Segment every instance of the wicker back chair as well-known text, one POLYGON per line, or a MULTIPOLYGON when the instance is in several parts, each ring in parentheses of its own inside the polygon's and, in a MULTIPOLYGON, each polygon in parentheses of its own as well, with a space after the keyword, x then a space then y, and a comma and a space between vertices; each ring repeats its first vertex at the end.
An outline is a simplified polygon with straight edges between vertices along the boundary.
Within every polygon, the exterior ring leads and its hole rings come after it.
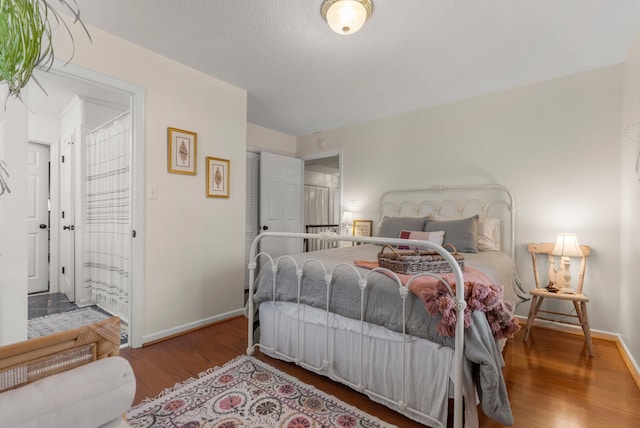
POLYGON ((524 343, 528 340, 532 324, 536 318, 561 323, 581 326, 584 334, 589 358, 593 355, 587 308, 588 297, 583 292, 584 279, 586 267, 586 260, 591 251, 590 246, 580 245, 583 255, 580 259, 580 268, 576 289, 566 288, 556 286, 555 258, 551 253, 555 245, 554 243, 546 243, 536 244, 531 242, 528 246, 528 251, 531 255, 535 284, 535 288, 530 291, 532 298, 525 332, 524 343), (550 299, 572 302, 575 313, 540 309, 544 299, 550 299), (550 276, 547 283, 543 285, 540 279, 537 260, 538 256, 548 258, 550 276), (577 318, 577 323, 566 318, 577 318))
POLYGON ((99 359, 119 355, 120 343, 120 318, 112 317, 93 324, 0 347, 0 392, 19 387, 45 377, 72 369, 99 359))

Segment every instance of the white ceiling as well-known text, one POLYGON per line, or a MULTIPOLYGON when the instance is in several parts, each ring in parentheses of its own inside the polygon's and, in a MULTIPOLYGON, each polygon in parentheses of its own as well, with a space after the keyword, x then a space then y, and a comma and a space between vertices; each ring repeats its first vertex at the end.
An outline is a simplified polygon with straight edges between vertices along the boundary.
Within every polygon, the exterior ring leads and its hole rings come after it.
POLYGON ((379 118, 616 64, 624 61, 634 39, 640 31, 640 0, 373 0, 373 15, 358 33, 346 37, 333 33, 320 15, 321 0, 77 0, 83 21, 246 90, 248 94, 248 122, 296 136, 379 118))

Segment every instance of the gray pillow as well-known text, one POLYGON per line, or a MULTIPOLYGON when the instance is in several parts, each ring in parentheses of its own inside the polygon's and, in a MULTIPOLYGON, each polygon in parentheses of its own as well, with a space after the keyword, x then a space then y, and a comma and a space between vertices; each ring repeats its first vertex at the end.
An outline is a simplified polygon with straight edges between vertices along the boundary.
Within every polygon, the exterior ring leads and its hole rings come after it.
POLYGON ((445 232, 444 239, 444 243, 450 243, 455 246, 459 252, 473 253, 477 253, 477 232, 479 215, 474 216, 458 220, 442 221, 427 221, 423 231, 439 231, 441 230, 445 232))
POLYGON ((424 229, 427 218, 425 217, 389 217, 385 216, 382 220, 379 227, 377 235, 378 237, 393 238, 399 238, 400 234, 402 230, 413 231, 423 231, 424 229))

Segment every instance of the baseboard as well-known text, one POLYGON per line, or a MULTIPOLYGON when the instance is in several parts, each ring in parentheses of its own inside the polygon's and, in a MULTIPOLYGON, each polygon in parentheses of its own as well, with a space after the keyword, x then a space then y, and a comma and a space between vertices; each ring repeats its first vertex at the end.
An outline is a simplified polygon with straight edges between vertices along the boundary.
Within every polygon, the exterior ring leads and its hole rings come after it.
MULTIPOLYGON (((576 326, 544 320, 536 319, 533 325, 537 327, 545 328, 549 329, 582 336, 583 334, 582 330, 580 326, 576 326)), ((622 340, 618 334, 604 331, 591 329, 592 338, 607 340, 616 342, 622 340)), ((519 315, 515 315, 520 325, 524 327, 527 322, 527 317, 519 315)))
POLYGON ((162 331, 143 336, 142 342, 142 346, 147 346, 156 342, 163 341, 175 336, 180 335, 220 322, 233 318, 244 315, 244 308, 232 311, 186 324, 162 331))
MULTIPOLYGON (((606 340, 615 342, 620 353, 636 385, 640 390, 640 368, 630 352, 623 339, 619 334, 598 330, 591 329, 592 338, 606 340)), ((536 319, 533 325, 537 327, 549 329, 582 336, 583 334, 582 330, 579 326, 575 326, 543 320, 536 319)), ((516 315, 516 318, 521 326, 525 326, 527 322, 527 317, 516 315)))
POLYGON ((616 344, 621 354, 623 359, 633 378, 638 388, 640 389, 640 369, 636 361, 635 361, 626 345, 621 338, 616 344))

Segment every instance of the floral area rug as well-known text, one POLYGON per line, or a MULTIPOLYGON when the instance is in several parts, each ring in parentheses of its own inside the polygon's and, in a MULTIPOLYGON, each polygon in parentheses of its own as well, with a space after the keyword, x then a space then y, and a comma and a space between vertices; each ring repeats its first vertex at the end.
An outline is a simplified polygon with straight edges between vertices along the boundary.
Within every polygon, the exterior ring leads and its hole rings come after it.
POLYGON ((304 383, 252 357, 241 356, 220 367, 214 368, 200 374, 198 379, 190 379, 164 392, 154 399, 147 399, 127 412, 128 423, 134 427, 229 428, 249 427, 254 428, 280 427, 287 428, 340 427, 338 428, 373 427, 388 428, 392 426, 304 383))
MULTIPOLYGON (((32 319, 28 321, 28 339, 30 339, 76 328, 94 323, 111 317, 112 316, 92 306, 55 314, 49 315, 32 319)), ((128 337, 126 326, 121 321, 121 343, 127 343, 128 337)))

